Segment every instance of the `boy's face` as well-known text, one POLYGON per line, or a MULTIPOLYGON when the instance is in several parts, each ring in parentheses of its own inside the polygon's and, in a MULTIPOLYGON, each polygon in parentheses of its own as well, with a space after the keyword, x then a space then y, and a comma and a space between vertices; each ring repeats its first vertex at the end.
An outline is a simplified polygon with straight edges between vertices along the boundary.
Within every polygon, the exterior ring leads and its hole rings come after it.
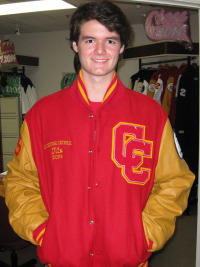
POLYGON ((123 53, 125 45, 121 46, 120 37, 117 32, 111 32, 107 30, 107 28, 94 19, 90 21, 86 22, 81 26, 81 30, 79 38, 78 45, 73 41, 73 50, 79 54, 79 58, 81 65, 83 76, 88 77, 85 75, 102 76, 106 76, 111 75, 111 79, 118 61, 119 54, 123 53))

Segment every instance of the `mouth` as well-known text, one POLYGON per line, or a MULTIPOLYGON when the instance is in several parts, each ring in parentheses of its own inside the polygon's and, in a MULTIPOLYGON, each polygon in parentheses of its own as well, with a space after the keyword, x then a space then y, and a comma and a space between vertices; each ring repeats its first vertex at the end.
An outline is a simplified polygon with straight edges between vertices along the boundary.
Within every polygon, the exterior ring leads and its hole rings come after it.
POLYGON ((101 63, 103 62, 107 62, 109 60, 105 59, 92 59, 93 61, 101 63))

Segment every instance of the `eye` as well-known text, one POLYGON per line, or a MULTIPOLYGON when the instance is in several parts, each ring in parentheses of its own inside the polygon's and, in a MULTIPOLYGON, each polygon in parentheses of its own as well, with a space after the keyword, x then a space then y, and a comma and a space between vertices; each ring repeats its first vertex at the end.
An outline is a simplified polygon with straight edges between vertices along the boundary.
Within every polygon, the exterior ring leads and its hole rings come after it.
POLYGON ((86 40, 86 44, 87 43, 91 44, 94 43, 94 40, 90 39, 86 40))
POLYGON ((111 40, 106 41, 109 43, 107 44, 115 44, 115 41, 111 40))

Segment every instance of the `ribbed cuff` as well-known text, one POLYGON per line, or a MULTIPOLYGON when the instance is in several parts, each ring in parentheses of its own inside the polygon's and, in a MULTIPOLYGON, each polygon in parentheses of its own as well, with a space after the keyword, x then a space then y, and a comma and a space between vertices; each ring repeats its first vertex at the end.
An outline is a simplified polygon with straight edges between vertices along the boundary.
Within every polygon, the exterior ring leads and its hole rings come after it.
POLYGON ((43 238, 45 231, 47 223, 47 221, 46 221, 37 228, 33 231, 33 238, 38 244, 39 245, 41 246, 42 244, 43 238))
POLYGON ((151 250, 153 246, 153 241, 149 239, 149 245, 147 250, 150 251, 151 251, 151 250))
POLYGON ((144 262, 146 263, 142 263, 137 267, 148 267, 148 261, 144 262))

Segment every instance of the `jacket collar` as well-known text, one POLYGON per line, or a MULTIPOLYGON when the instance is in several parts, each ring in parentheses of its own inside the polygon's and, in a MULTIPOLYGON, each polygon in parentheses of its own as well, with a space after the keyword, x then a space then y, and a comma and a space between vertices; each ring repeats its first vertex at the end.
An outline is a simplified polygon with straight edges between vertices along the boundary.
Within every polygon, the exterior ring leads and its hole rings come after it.
MULTIPOLYGON (((78 88, 81 95, 86 103, 90 106, 90 102, 88 98, 87 93, 83 79, 81 70, 80 70, 77 81, 78 85, 78 88)), ((113 78, 106 92, 103 100, 102 103, 104 103, 115 90, 116 92, 118 81, 118 80, 116 72, 115 72, 113 76, 113 78)))

